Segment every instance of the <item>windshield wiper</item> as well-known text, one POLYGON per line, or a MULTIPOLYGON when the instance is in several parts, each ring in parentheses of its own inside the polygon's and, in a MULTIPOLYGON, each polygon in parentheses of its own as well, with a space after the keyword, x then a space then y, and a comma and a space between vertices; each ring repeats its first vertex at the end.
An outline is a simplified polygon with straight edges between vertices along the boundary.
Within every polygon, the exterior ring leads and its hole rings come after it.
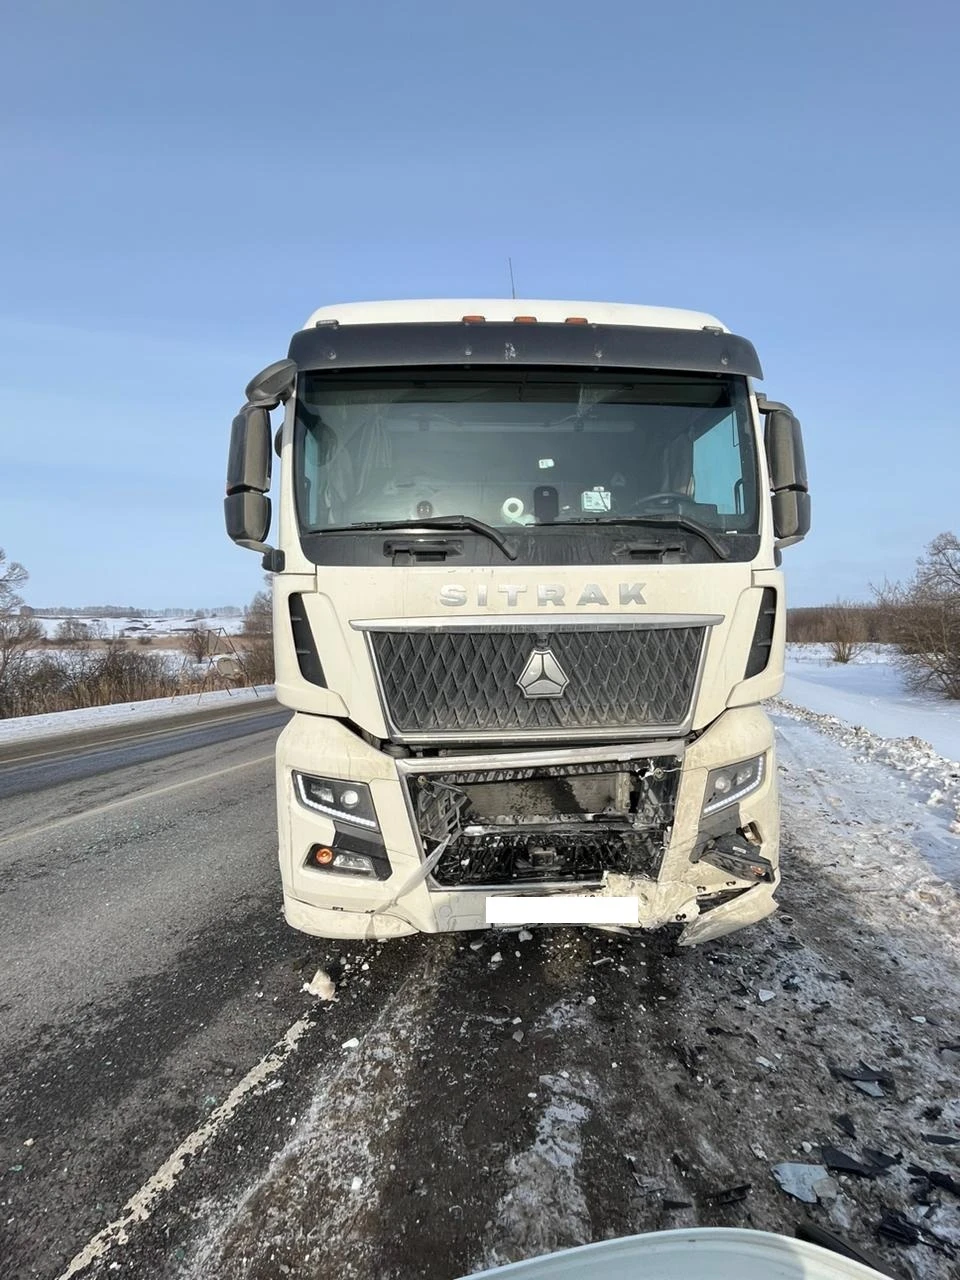
POLYGON ((468 530, 486 537, 495 543, 510 560, 517 560, 518 552, 499 530, 472 516, 458 514, 447 516, 435 516, 402 520, 380 521, 364 521, 341 526, 332 526, 317 532, 349 532, 355 530, 405 530, 414 531, 419 528, 455 529, 468 530))
POLYGON ((731 554, 729 547, 720 541, 709 527, 690 517, 679 514, 661 516, 624 514, 598 517, 590 517, 553 523, 559 523, 572 525, 583 524, 624 524, 648 527, 669 527, 685 529, 697 535, 710 546, 721 559, 729 559, 731 554))

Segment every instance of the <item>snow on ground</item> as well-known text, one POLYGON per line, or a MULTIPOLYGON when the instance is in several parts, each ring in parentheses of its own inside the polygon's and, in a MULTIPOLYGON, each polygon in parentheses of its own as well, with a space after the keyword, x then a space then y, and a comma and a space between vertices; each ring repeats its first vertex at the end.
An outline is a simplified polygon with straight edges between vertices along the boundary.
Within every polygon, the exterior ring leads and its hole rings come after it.
MULTIPOLYGON (((848 723, 838 717, 815 712, 781 698, 771 702, 771 709, 814 726, 828 737, 850 749, 857 760, 877 760, 908 776, 914 786, 915 796, 911 803, 938 810, 946 815, 945 822, 952 834, 960 835, 960 763, 939 755, 925 742, 917 737, 885 738, 861 726, 848 723)), ((900 782, 900 790, 905 789, 906 783, 900 782)))
POLYGON ((156 720, 180 715, 193 709, 273 698, 274 686, 260 686, 235 690, 213 690, 196 694, 72 710, 41 715, 0 720, 0 742, 42 739, 105 726, 114 726, 140 720, 156 720))
POLYGON ((89 627, 92 635, 110 638, 125 635, 133 638, 143 635, 154 637, 169 636, 178 636, 197 629, 208 630, 226 635, 237 635, 243 630, 243 614, 235 616, 200 617, 194 614, 181 617, 169 617, 156 615, 139 617, 112 617, 64 615, 34 618, 42 627, 46 638, 55 639, 59 628, 67 618, 89 627))
POLYGON ((789 644, 787 648, 784 699, 812 711, 836 717, 853 725, 859 725, 884 738, 918 739, 930 744, 936 752, 952 761, 960 761, 960 704, 932 695, 912 694, 905 689, 902 676, 893 663, 893 652, 890 646, 870 645, 849 664, 834 663, 829 657, 829 646, 789 644))

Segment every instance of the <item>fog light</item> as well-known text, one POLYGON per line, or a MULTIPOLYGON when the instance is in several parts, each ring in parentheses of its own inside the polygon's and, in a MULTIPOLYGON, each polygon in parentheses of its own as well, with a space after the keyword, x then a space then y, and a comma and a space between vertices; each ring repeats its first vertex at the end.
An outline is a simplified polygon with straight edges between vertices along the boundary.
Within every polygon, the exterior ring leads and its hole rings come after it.
POLYGON ((334 869, 365 875, 375 875, 375 870, 372 860, 365 855, 351 852, 337 851, 333 863, 334 869))
POLYGON ((314 846, 307 857, 307 865, 335 872, 373 877, 377 877, 377 869, 373 859, 367 855, 349 850, 336 849, 325 846, 314 846))
POLYGON ((357 806, 360 801, 359 793, 353 789, 346 789, 341 792, 340 797, 341 804, 346 808, 351 809, 357 806))

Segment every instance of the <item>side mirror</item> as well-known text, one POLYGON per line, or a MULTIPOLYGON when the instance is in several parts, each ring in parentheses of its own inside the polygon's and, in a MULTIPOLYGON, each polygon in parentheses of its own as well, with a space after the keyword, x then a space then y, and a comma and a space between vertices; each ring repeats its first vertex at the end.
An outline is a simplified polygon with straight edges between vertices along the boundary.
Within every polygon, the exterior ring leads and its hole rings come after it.
POLYGON ((252 379, 248 385, 245 393, 249 404, 272 409, 289 398, 294 389, 297 369, 296 363, 289 359, 284 359, 268 366, 252 379))
POLYGON ((264 493, 248 490, 227 494, 224 503, 225 522, 228 535, 235 543, 252 550, 268 553, 272 550, 266 544, 271 518, 271 501, 264 493))
POLYGON ((227 494, 250 488, 262 493, 269 491, 271 477, 272 449, 270 416, 267 409, 246 404, 233 419, 227 469, 227 494))
POLYGON ((227 493, 224 509, 228 536, 239 545, 255 550, 267 552, 266 539, 270 528, 271 505, 267 493, 270 487, 272 458, 271 424, 268 409, 246 404, 233 420, 227 470, 227 493))
POLYGON ((799 490, 781 490, 772 494, 772 507, 775 533, 778 547, 789 546, 801 541, 809 531, 811 522, 811 502, 809 493, 799 490))
POLYGON ((778 548, 791 545, 802 540, 809 531, 811 520, 811 506, 806 465, 800 424, 795 416, 786 406, 758 397, 758 405, 765 418, 764 440, 772 493, 772 512, 778 548))

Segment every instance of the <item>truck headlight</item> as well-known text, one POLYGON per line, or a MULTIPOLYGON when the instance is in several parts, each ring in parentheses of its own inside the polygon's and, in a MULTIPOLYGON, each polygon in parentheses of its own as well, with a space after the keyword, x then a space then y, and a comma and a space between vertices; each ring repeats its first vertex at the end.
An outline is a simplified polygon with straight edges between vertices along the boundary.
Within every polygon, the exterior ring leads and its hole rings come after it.
POLYGON ((764 779, 766 755, 760 755, 744 761, 712 770, 708 775, 702 811, 702 816, 707 816, 726 806, 737 802, 759 788, 764 779))
POLYGON ((303 805, 340 822, 369 830, 380 830, 369 787, 363 784, 308 775, 295 771, 293 775, 297 795, 303 805))

